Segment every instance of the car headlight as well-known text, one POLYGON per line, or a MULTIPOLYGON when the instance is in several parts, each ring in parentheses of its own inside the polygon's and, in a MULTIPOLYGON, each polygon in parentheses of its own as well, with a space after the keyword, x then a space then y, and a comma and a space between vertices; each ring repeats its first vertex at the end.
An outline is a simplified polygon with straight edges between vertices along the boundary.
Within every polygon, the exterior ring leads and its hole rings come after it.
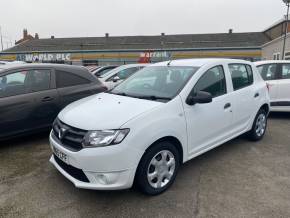
POLYGON ((131 129, 122 129, 118 130, 104 130, 94 131, 90 131, 86 134, 83 142, 83 146, 86 147, 101 147, 118 144, 121 143, 128 134, 130 130, 131 129))

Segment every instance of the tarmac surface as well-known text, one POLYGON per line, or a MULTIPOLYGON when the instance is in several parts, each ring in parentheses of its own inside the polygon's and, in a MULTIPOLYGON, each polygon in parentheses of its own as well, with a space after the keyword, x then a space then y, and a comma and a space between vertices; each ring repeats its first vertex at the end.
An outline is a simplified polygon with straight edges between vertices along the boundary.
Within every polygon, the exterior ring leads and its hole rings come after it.
POLYGON ((109 191, 103 192, 77 189, 48 162, 51 153, 48 143, 48 133, 21 138, 0 143, 0 217, 113 217, 244 217, 290 217, 290 114, 283 114, 277 113, 270 116, 267 133, 262 141, 256 143, 250 142, 244 137, 237 138, 187 163, 181 167, 176 181, 170 189, 162 195, 154 197, 148 197, 134 189, 122 191, 109 191))

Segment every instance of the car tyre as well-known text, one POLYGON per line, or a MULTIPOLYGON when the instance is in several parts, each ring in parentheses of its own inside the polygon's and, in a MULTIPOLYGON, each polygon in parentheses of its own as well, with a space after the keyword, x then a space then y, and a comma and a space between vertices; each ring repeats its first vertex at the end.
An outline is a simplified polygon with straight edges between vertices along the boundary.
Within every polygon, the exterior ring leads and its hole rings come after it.
POLYGON ((138 188, 144 193, 148 195, 156 195, 160 194, 169 188, 173 183, 176 177, 180 164, 180 156, 178 151, 176 147, 172 143, 167 141, 163 141, 158 143, 154 145, 146 151, 141 160, 138 167, 136 174, 135 181, 138 188))
POLYGON ((248 133, 248 136, 250 140, 254 141, 258 141, 262 139, 266 131, 267 127, 267 113, 264 109, 260 109, 257 114, 254 121, 252 128, 248 133))

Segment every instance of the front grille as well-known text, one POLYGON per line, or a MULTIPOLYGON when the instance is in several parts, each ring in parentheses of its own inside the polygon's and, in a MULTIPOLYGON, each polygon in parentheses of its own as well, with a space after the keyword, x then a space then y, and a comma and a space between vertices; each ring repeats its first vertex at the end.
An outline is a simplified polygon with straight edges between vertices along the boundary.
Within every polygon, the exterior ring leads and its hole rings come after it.
POLYGON ((82 170, 74 167, 65 163, 59 159, 56 155, 53 155, 56 162, 61 168, 71 176, 76 179, 83 182, 89 183, 89 181, 87 177, 82 170))
POLYGON ((69 149, 73 151, 79 151, 83 148, 82 143, 86 133, 88 132, 74 127, 68 126, 70 125, 65 124, 58 119, 56 119, 53 125, 53 138, 59 142, 60 144, 69 149))

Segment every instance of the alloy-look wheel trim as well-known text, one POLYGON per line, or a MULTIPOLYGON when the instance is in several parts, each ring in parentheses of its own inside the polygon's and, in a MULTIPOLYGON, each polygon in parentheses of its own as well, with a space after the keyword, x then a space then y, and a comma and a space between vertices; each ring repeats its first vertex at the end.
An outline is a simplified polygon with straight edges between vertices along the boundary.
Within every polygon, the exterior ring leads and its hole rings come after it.
POLYGON ((166 186, 171 180, 174 174, 176 166, 176 163, 175 158, 171 151, 167 150, 162 150, 155 155, 150 162, 148 166, 147 173, 147 178, 150 185, 152 187, 156 189, 162 188, 166 186))
POLYGON ((266 124, 267 120, 266 119, 266 115, 264 114, 260 114, 257 119, 255 129, 257 136, 260 137, 265 133, 266 128, 266 124))

